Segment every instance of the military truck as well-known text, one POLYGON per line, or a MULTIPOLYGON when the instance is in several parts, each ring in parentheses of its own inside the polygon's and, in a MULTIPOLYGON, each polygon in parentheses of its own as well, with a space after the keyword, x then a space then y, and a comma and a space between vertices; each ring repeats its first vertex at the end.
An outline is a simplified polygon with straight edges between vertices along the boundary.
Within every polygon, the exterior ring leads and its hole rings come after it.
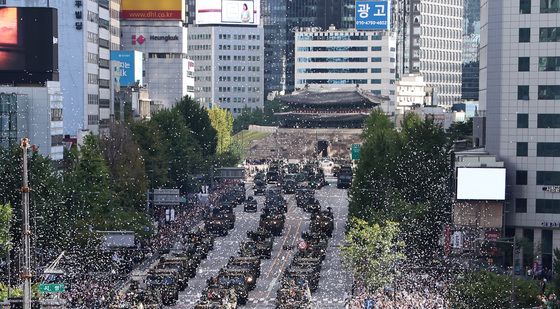
POLYGON ((159 260, 162 261, 162 259, 164 263, 181 263, 182 266, 187 275, 188 278, 194 278, 196 275, 196 270, 201 260, 194 259, 192 255, 184 254, 177 252, 172 252, 168 255, 165 255, 159 260))
POLYGON ((255 270, 253 269, 246 268, 233 266, 233 267, 224 268, 220 269, 220 271, 218 277, 222 275, 229 276, 243 276, 244 279, 249 291, 254 289, 256 286, 257 275, 255 270))
POLYGON ((254 195, 264 195, 266 191, 267 187, 267 185, 265 181, 263 180, 255 180, 253 189, 254 191, 254 195))
POLYGON ((229 223, 225 215, 221 214, 218 212, 213 212, 212 214, 205 219, 205 228, 211 233, 216 235, 225 236, 228 234, 230 224, 229 223))
POLYGON ((272 250, 272 240, 265 240, 257 242, 258 241, 245 241, 240 244, 240 252, 244 252, 243 255, 246 256, 252 256, 250 255, 256 256, 260 258, 270 259, 272 250))
POLYGON ((230 288, 234 289, 236 294, 238 304, 245 305, 247 301, 248 297, 249 287, 246 281, 246 277, 242 274, 236 274, 220 273, 216 278, 210 278, 208 288, 215 287, 230 288))
POLYGON ((271 232, 275 236, 281 236, 284 227, 285 221, 285 215, 283 214, 264 213, 260 215, 259 227, 263 228, 271 232))
POLYGON ((258 210, 258 204, 256 200, 251 196, 245 201, 244 206, 244 212, 257 212, 258 210))
POLYGON ((308 287, 306 287, 295 285, 292 286, 285 286, 280 288, 277 292, 275 303, 277 309, 312 309, 311 294, 308 287))
POLYGON ((226 268, 233 268, 237 267, 238 268, 249 269, 253 270, 257 277, 257 278, 260 277, 261 272, 260 269, 260 261, 259 257, 255 256, 251 256, 249 257, 230 257, 226 266, 226 268))
POLYGON ((334 228, 334 220, 332 212, 329 207, 328 211, 324 211, 313 213, 311 216, 310 229, 311 233, 324 234, 331 238, 334 228))
POLYGON ((293 266, 295 267, 290 267, 286 269, 284 276, 287 280, 292 280, 298 282, 307 282, 309 288, 312 293, 316 291, 318 287, 320 276, 320 274, 315 272, 312 268, 303 268, 293 266))
POLYGON ((213 287, 208 287, 203 291, 201 299, 195 306, 195 309, 237 309, 237 296, 235 290, 231 288, 225 288, 218 286, 211 286, 213 287))
POLYGON ((177 271, 172 269, 157 269, 153 270, 150 270, 147 276, 146 281, 147 289, 159 295, 161 300, 164 305, 175 305, 179 297, 179 291, 178 287, 179 283, 179 276, 177 271))
POLYGON ((303 188, 299 188, 301 189, 297 189, 295 195, 296 199, 296 203, 298 207, 303 208, 310 199, 314 199, 315 197, 315 192, 313 189, 303 188))
POLYGON ((181 261, 170 260, 166 260, 162 257, 159 262, 156 269, 159 270, 173 270, 177 271, 178 289, 183 292, 188 286, 188 282, 190 274, 181 261))
POLYGON ((288 179, 284 181, 282 185, 283 191, 286 194, 294 194, 297 188, 297 184, 295 180, 293 179, 288 179))
POLYGON ((305 212, 313 213, 317 212, 321 210, 321 208, 320 204, 318 200, 314 198, 308 198, 308 199, 303 208, 305 212))

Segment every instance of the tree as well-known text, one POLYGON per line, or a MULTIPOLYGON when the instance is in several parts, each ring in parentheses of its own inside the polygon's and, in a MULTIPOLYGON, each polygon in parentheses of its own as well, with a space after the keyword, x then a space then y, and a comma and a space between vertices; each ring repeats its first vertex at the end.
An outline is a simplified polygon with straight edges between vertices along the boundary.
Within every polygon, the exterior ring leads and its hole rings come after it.
POLYGON ((214 155, 216 151, 217 139, 216 137, 217 133, 212 125, 207 111, 191 98, 187 96, 181 99, 174 108, 180 113, 194 138, 197 140, 199 145, 202 149, 204 157, 214 155))
POLYGON ((232 114, 228 111, 224 109, 218 107, 214 107, 208 111, 209 117, 212 125, 217 132, 217 146, 216 153, 221 154, 227 152, 232 142, 232 138, 233 118, 232 114))
POLYGON ((124 123, 112 123, 109 127, 109 134, 101 138, 100 143, 102 152, 109 168, 111 183, 111 187, 115 194, 113 204, 121 207, 141 211, 144 209, 146 201, 146 193, 148 189, 148 183, 145 171, 144 161, 141 155, 139 147, 136 143, 129 128, 124 123))
POLYGON ((0 247, 5 247, 9 244, 11 240, 10 229, 13 211, 11 205, 7 204, 0 204, 0 247))
POLYGON ((470 118, 468 121, 464 122, 456 122, 452 123, 447 131, 447 133, 449 137, 452 141, 462 140, 467 138, 473 136, 473 118, 470 118))
POLYGON ((157 130, 158 143, 160 144, 158 158, 164 161, 160 164, 168 164, 168 182, 164 185, 179 188, 183 194, 194 188, 193 176, 205 170, 208 166, 203 158, 202 151, 196 140, 191 133, 180 114, 175 110, 165 110, 158 113, 152 117, 152 127, 157 130))
POLYGON ((451 144, 442 128, 430 120, 422 120, 416 115, 407 115, 404 120, 401 131, 396 131, 389 118, 380 111, 374 111, 366 121, 363 134, 362 157, 369 159, 359 161, 351 192, 350 215, 370 222, 379 224, 386 220, 400 222, 402 239, 407 243, 407 255, 428 258, 436 254, 437 243, 444 224, 450 220, 451 182, 451 144))
POLYGON ((161 133, 158 129, 155 122, 151 121, 141 121, 137 122, 131 123, 131 130, 134 142, 138 144, 141 156, 144 160, 145 168, 145 173, 148 179, 149 184, 149 188, 159 188, 164 187, 170 183, 169 172, 169 161, 166 160, 165 150, 163 145, 161 142, 162 138, 161 133))
POLYGON ((342 249, 342 253, 344 264, 348 267, 355 277, 365 284, 369 291, 373 292, 392 283, 396 275, 396 270, 397 264, 403 262, 405 257, 402 251, 404 243, 398 240, 400 231, 398 223, 388 221, 381 225, 376 223, 372 224, 360 219, 352 219, 349 223, 349 229, 345 235, 346 244, 342 249))
MULTIPOLYGON (((451 285, 448 296, 451 303, 451 308, 462 309, 482 308, 503 309, 510 308, 511 300, 511 277, 506 275, 501 275, 486 271, 478 271, 476 272, 467 273, 463 279, 459 279, 451 285)), ((529 281, 522 279, 516 279, 515 286, 515 290, 516 308, 533 308, 543 305, 538 298, 540 291, 537 281, 529 281)))

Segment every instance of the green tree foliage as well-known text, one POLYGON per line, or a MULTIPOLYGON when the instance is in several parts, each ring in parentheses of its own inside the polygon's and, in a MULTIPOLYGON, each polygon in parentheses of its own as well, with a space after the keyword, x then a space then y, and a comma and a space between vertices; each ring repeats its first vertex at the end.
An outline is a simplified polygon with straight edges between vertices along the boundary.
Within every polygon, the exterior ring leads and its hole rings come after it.
MULTIPOLYGON (((501 275, 485 271, 479 271, 466 274, 464 278, 458 280, 451 286, 448 297, 451 302, 451 308, 462 309, 472 309, 476 308, 489 309, 511 308, 511 276, 501 275)), ((515 290, 516 308, 532 308, 542 305, 537 297, 540 293, 540 289, 536 281, 529 281, 521 279, 516 279, 515 286, 515 290)))
POLYGON ((162 138, 161 133, 154 121, 139 121, 131 124, 130 126, 135 143, 137 143, 140 149, 141 156, 144 160, 145 168, 145 172, 148 178, 149 183, 149 188, 161 188, 170 183, 169 172, 169 162, 165 158, 165 150, 161 141, 162 138))
POLYGON ((10 204, 0 204, 0 247, 4 247, 11 242, 10 227, 12 218, 13 210, 10 204))
POLYGON ((466 139, 473 136, 473 118, 470 118, 468 121, 464 122, 458 122, 452 123, 448 130, 447 131, 447 135, 448 133, 450 139, 455 141, 457 140, 461 140, 466 139))
POLYGON ((139 147, 134 140, 131 131, 125 124, 119 123, 112 123, 109 128, 109 134, 101 138, 100 143, 104 158, 108 165, 110 174, 111 187, 115 194, 113 200, 113 205, 129 209, 136 209, 141 212, 144 208, 146 203, 146 193, 148 189, 148 183, 145 171, 144 161, 141 156, 139 147))
POLYGON ((364 283, 369 291, 375 291, 392 283, 396 275, 396 265, 403 262, 405 257, 402 251, 405 244, 398 240, 400 231, 398 223, 387 221, 381 225, 376 223, 372 224, 360 219, 352 219, 349 224, 349 228, 345 236, 346 244, 342 249, 342 254, 344 263, 352 272, 355 278, 364 283))
POLYGON ((233 126, 233 132, 236 133, 248 129, 250 124, 251 125, 274 126, 278 124, 274 114, 283 110, 285 108, 277 101, 266 101, 264 104, 264 109, 257 108, 255 109, 245 108, 239 116, 235 120, 233 126))
POLYGON ((226 152, 229 150, 232 143, 232 139, 233 117, 231 113, 224 109, 218 107, 214 107, 207 111, 212 125, 217 132, 217 147, 216 152, 218 155, 226 152))
POLYGON ((190 128, 190 131, 202 149, 204 156, 212 156, 216 151, 217 139, 216 137, 217 133, 212 125, 208 114, 205 109, 201 107, 198 103, 186 95, 182 100, 178 102, 174 109, 178 111, 183 117, 187 126, 190 128))
POLYGON ((441 234, 443 225, 450 220, 451 196, 451 174, 450 150, 451 145, 442 128, 429 120, 423 121, 416 116, 406 116, 400 131, 395 130, 390 120, 380 111, 376 111, 366 120, 363 136, 364 143, 361 149, 361 156, 368 159, 359 162, 351 192, 350 215, 370 222, 381 223, 386 220, 395 221, 401 224, 401 237, 407 244, 407 254, 419 257, 428 257, 437 253, 434 249, 441 234))

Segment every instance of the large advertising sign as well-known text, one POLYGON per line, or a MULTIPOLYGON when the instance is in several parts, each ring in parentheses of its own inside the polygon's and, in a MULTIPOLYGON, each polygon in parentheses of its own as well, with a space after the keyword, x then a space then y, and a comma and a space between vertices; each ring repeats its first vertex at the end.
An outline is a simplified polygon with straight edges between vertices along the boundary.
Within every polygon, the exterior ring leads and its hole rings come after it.
POLYGON ((122 0, 121 5, 121 12, 120 17, 124 20, 184 20, 185 16, 185 0, 122 0))
POLYGON ((355 25, 357 30, 386 30, 390 28, 390 19, 391 13, 390 8, 390 4, 388 0, 381 0, 377 1, 356 1, 356 8, 355 17, 356 23, 355 25))
POLYGON ((505 200, 506 182, 506 168, 457 168, 457 200, 505 200))
POLYGON ((197 25, 212 24, 249 25, 260 25, 260 0, 196 0, 196 21, 197 25))
POLYGON ((137 51, 111 51, 111 60, 120 62, 119 68, 120 68, 119 81, 119 85, 123 87, 132 86, 137 82, 139 82, 141 86, 143 83, 142 72, 143 68, 142 63, 142 53, 137 51))
POLYGON ((0 83, 7 84, 43 84, 47 81, 58 81, 58 26, 56 9, 50 8, 18 8, 2 7, 0 11, 0 83))

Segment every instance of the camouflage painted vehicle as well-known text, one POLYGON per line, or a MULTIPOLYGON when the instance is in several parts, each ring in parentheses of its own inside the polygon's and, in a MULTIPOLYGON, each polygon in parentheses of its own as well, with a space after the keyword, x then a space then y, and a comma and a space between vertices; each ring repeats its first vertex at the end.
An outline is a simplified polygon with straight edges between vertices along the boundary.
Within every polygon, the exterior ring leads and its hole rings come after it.
POLYGON ((331 212, 330 207, 328 210, 314 213, 311 215, 310 230, 311 233, 319 234, 323 234, 331 238, 334 228, 334 220, 332 210, 331 212))
POLYGON ((285 221, 285 215, 283 214, 271 214, 263 213, 260 217, 259 227, 260 227, 269 231, 275 236, 281 236, 284 227, 285 221))
POLYGON ((213 286, 211 287, 207 287, 204 291, 200 301, 195 305, 195 309, 237 309, 237 296, 235 290, 230 288, 225 288, 217 286, 213 286))
POLYGON ((260 275, 260 258, 255 256, 251 256, 253 257, 230 257, 230 258, 226 267, 227 268, 240 268, 253 270, 257 277, 257 279, 260 275))
POLYGON ((147 276, 146 281, 147 289, 153 293, 158 294, 163 304, 167 306, 171 305, 175 305, 178 300, 179 296, 179 291, 178 287, 179 283, 179 276, 177 270, 165 269, 158 269, 154 270, 150 270, 147 276))

